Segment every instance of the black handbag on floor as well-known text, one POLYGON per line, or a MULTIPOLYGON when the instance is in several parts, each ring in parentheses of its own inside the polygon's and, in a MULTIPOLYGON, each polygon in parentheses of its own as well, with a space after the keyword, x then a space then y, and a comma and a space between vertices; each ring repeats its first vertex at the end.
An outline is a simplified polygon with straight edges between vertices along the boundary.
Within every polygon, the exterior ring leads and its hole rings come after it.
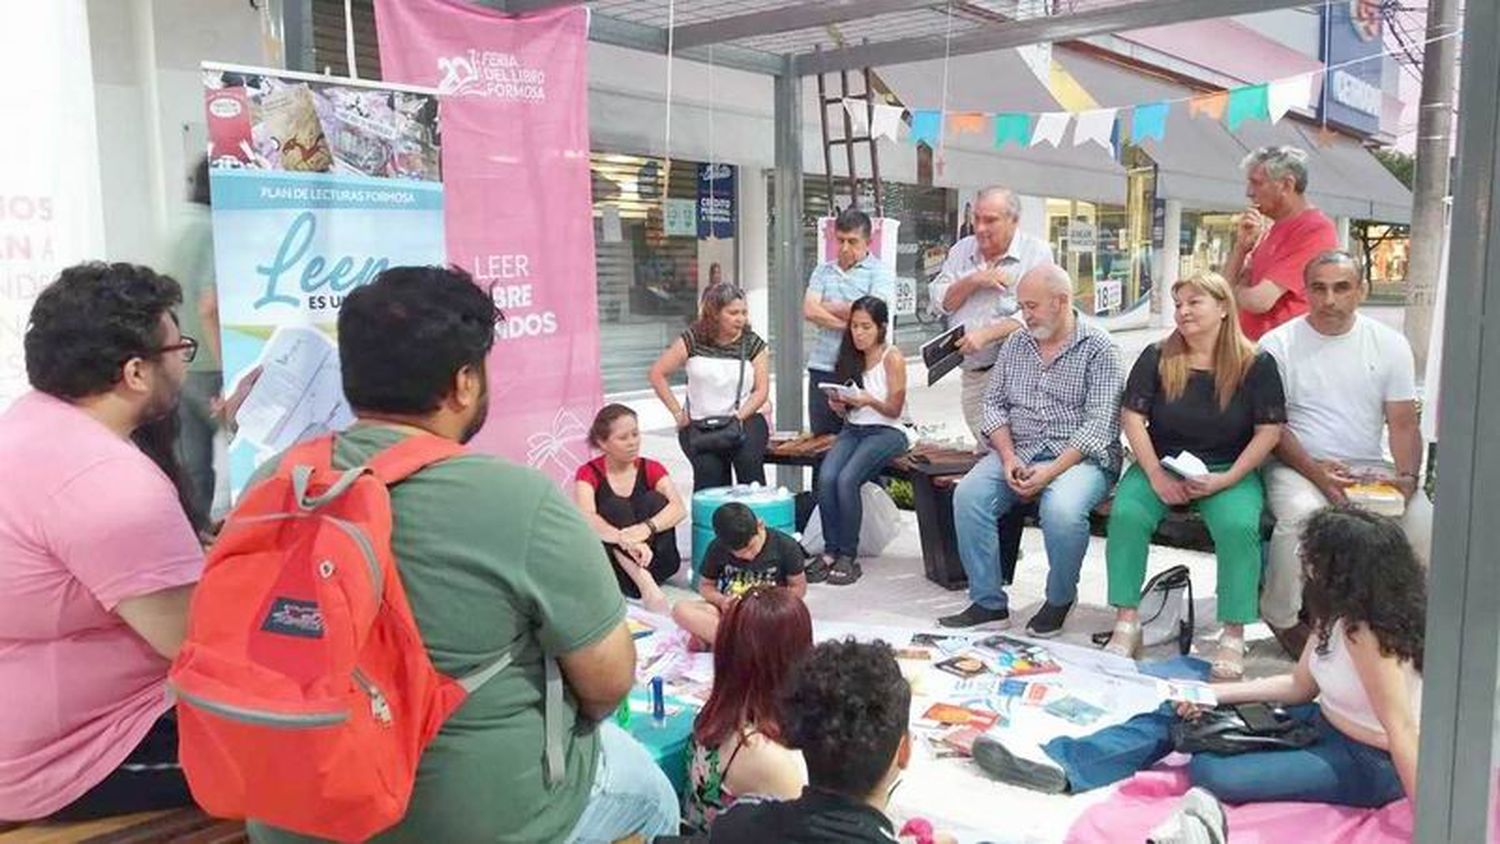
POLYGON ((740 405, 745 371, 747 338, 742 334, 739 352, 739 374, 735 392, 735 401, 732 412, 727 415, 709 417, 698 420, 692 420, 686 430, 687 448, 690 456, 709 453, 724 454, 734 452, 747 440, 743 422, 736 413, 740 405))
POLYGON ((1312 725, 1291 717, 1279 707, 1261 703, 1226 705, 1202 712, 1197 719, 1178 721, 1172 725, 1171 736, 1175 750, 1182 753, 1210 752, 1223 755, 1303 748, 1317 742, 1317 729, 1312 725))

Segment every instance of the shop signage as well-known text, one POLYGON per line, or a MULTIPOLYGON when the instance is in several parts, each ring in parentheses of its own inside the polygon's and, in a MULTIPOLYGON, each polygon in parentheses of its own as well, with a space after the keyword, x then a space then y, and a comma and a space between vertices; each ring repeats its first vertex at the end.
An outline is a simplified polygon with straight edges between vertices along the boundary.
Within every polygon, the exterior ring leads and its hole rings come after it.
POLYGON ((895 300, 892 306, 892 314, 898 316, 910 316, 916 314, 917 304, 917 284, 914 278, 898 276, 895 280, 895 300))
POLYGON ((1121 309, 1123 298, 1123 286, 1119 280, 1100 280, 1095 282, 1094 289, 1094 308, 1095 314, 1102 314, 1121 309))
POLYGON ((1096 247, 1096 229, 1093 224, 1083 220, 1073 220, 1068 223, 1067 232, 1067 252, 1072 253, 1086 253, 1094 251, 1096 247))
POLYGON ((215 265, 223 372, 230 389, 252 369, 261 373, 238 415, 238 430, 229 450, 230 489, 237 495, 259 465, 311 434, 346 428, 354 420, 343 394, 335 335, 339 311, 347 294, 392 265, 442 263, 446 260, 436 94, 271 70, 205 64, 203 74, 208 125, 215 265))
POLYGON ((693 237, 697 236, 699 231, 696 219, 696 213, 697 203, 692 199, 674 199, 670 198, 663 201, 663 221, 664 231, 667 236, 678 236, 693 237))
POLYGON ((1384 100, 1382 76, 1383 51, 1380 3, 1373 0, 1349 0, 1345 2, 1326 4, 1323 8, 1323 59, 1325 66, 1332 67, 1320 104, 1319 117, 1364 134, 1375 134, 1379 129, 1384 100))
POLYGON ((696 233, 699 238, 729 239, 735 236, 735 214, 736 170, 732 165, 721 163, 699 164, 697 180, 697 210, 696 233))

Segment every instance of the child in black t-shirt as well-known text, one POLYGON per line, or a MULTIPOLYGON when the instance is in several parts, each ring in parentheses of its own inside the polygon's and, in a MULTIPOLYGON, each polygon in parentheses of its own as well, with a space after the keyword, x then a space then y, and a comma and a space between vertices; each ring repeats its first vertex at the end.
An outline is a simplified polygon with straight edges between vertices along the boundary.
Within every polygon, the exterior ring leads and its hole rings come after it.
POLYGON ((713 515, 715 539, 707 549, 696 586, 703 600, 678 602, 671 612, 676 623, 703 643, 710 645, 715 640, 720 616, 729 605, 752 587, 762 585, 788 587, 799 599, 806 595, 807 581, 804 572, 804 552, 795 539, 779 531, 767 528, 748 506, 735 501, 721 506, 713 515))

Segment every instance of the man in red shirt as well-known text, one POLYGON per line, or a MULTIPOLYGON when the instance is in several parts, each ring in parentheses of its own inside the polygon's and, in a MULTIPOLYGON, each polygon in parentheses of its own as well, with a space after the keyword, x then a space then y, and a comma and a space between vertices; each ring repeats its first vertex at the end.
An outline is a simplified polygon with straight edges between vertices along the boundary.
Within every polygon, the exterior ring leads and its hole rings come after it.
POLYGON ((1236 240, 1225 268, 1225 274, 1234 286, 1242 329, 1248 338, 1255 341, 1273 328, 1309 311, 1303 285, 1303 271, 1308 261, 1324 251, 1338 248, 1337 235, 1333 222, 1305 198, 1307 183, 1307 152, 1292 146, 1269 146, 1254 151, 1241 163, 1247 178, 1246 195, 1251 205, 1239 219, 1236 240))

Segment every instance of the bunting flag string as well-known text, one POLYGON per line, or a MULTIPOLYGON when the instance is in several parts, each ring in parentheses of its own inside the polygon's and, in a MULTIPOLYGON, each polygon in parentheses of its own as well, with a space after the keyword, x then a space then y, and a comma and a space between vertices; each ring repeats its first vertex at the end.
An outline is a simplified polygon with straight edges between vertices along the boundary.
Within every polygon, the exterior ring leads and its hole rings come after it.
MULTIPOLYGON (((1011 143, 1023 148, 1045 144, 1060 148, 1070 124, 1073 128, 1073 147, 1095 144, 1112 151, 1119 140, 1127 137, 1132 143, 1165 142, 1172 110, 1185 104, 1190 118, 1222 122, 1231 133, 1251 120, 1277 124, 1293 111, 1313 109, 1313 82, 1337 69, 1389 55, 1387 51, 1283 78, 1229 89, 1119 107, 1074 112, 950 111, 943 109, 912 109, 908 141, 937 148, 945 135, 983 135, 992 124, 992 143, 997 150, 1011 143)), ((875 104, 872 119, 863 100, 846 100, 845 105, 858 131, 868 130, 870 137, 898 140, 901 117, 908 111, 900 106, 875 104)), ((1318 135, 1318 145, 1328 145, 1336 134, 1324 128, 1318 135)), ((1429 39, 1424 43, 1462 35, 1462 29, 1429 39)))

